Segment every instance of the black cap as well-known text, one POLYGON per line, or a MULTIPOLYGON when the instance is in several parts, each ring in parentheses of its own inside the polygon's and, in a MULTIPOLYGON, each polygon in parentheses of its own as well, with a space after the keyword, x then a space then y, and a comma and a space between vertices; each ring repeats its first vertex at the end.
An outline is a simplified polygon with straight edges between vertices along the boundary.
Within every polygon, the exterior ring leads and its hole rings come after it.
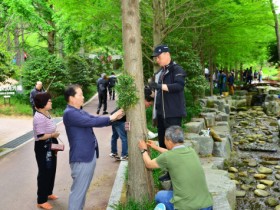
POLYGON ((153 55, 150 57, 156 57, 160 55, 161 53, 165 52, 169 52, 169 49, 167 45, 158 45, 154 50, 153 55))

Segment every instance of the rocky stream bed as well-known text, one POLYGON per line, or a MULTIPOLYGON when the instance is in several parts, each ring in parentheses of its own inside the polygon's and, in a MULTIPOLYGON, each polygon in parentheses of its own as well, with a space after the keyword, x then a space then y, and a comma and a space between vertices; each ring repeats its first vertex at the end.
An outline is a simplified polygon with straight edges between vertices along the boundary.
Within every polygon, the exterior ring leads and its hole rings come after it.
POLYGON ((264 112, 262 107, 253 107, 247 111, 231 112, 230 117, 231 132, 233 143, 232 153, 229 160, 225 162, 225 167, 229 172, 229 176, 236 184, 236 209, 241 210, 245 210, 280 209, 280 158, 279 135, 279 130, 276 117, 267 116, 264 112))

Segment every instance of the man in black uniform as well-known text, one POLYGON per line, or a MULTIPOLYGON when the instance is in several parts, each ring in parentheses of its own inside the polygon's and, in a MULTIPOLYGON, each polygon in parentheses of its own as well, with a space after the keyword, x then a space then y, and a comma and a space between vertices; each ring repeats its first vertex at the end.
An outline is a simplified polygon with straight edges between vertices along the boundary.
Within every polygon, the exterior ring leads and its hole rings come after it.
POLYGON ((154 104, 153 119, 157 120, 158 135, 159 143, 160 147, 166 148, 164 141, 165 131, 169 126, 176 125, 181 126, 182 118, 186 116, 186 110, 184 92, 185 80, 186 74, 182 67, 178 65, 173 61, 171 60, 171 56, 167 45, 158 45, 154 50, 152 57, 154 57, 159 65, 161 67, 159 71, 155 73, 155 81, 150 83, 150 87, 155 89, 155 99, 154 104))

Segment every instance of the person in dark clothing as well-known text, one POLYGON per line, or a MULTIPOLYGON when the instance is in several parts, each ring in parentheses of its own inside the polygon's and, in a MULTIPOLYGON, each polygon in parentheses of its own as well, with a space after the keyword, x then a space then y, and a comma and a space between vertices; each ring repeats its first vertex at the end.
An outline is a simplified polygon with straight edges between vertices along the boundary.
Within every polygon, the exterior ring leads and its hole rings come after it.
POLYGON ((226 75, 222 69, 220 72, 220 74, 218 79, 219 85, 219 90, 221 97, 224 91, 225 93, 226 85, 226 75))
POLYGON ((39 93, 41 93, 45 92, 43 88, 42 82, 41 81, 37 81, 35 86, 33 90, 30 93, 30 103, 32 107, 33 112, 33 116, 34 116, 36 111, 34 101, 35 96, 39 93))
POLYGON ((247 81, 246 79, 247 84, 251 84, 252 83, 253 75, 252 67, 251 66, 247 73, 247 81))
POLYGON ((234 93, 234 72, 231 72, 228 79, 229 93, 231 95, 235 94, 234 93))
POLYGON ((99 102, 97 112, 98 115, 100 113, 100 109, 101 109, 103 103, 103 115, 108 114, 107 109, 107 94, 108 84, 108 80, 106 74, 102 74, 103 77, 97 81, 97 89, 99 102))
POLYGON ((160 147, 166 148, 164 141, 165 130, 172 125, 176 125, 181 126, 182 118, 186 116, 186 109, 184 93, 185 80, 186 74, 182 67, 178 65, 173 61, 171 60, 171 56, 167 45, 158 45, 154 50, 152 57, 154 57, 161 68, 155 75, 155 81, 150 83, 150 87, 155 89, 155 95, 154 108, 153 119, 157 121, 158 135, 159 143, 160 147))
POLYGON ((109 78, 109 82, 108 87, 110 100, 115 100, 115 90, 114 88, 117 82, 117 77, 116 77, 114 72, 112 72, 109 78))

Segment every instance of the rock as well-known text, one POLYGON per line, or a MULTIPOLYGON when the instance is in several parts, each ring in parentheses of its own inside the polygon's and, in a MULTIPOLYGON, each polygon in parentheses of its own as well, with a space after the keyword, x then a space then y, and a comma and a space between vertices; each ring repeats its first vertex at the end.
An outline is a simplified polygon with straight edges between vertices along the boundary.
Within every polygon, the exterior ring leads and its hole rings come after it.
POLYGON ((191 133, 198 133, 203 129, 205 125, 204 122, 200 121, 202 122, 190 122, 185 124, 187 131, 191 133))
POLYGON ((254 174, 254 178, 259 179, 265 179, 267 176, 268 175, 262 174, 254 174))
POLYGON ((238 169, 234 167, 231 167, 227 170, 230 172, 232 172, 237 173, 238 171, 238 169))
POLYGON ((236 197, 243 197, 247 194, 246 193, 245 191, 241 191, 237 190, 236 193, 236 197))
POLYGON ((279 180, 280 180, 280 175, 279 174, 275 174, 275 178, 279 180))
POLYGON ((238 175, 241 177, 247 177, 248 175, 247 171, 241 171, 243 172, 239 172, 238 175))
POLYGON ((267 186, 263 184, 258 184, 257 186, 257 190, 258 189, 264 190, 267 186))
POLYGON ((280 210, 280 205, 277 205, 275 208, 275 210, 280 210))
POLYGON ((248 166, 252 167, 256 167, 257 165, 257 163, 255 159, 251 159, 250 161, 249 159, 248 166))
POLYGON ((256 189, 254 192, 255 195, 262 197, 266 197, 270 195, 270 193, 266 191, 260 189, 256 189))
POLYGON ((265 174, 271 174, 272 173, 272 169, 265 167, 262 166, 257 169, 260 173, 265 174))
POLYGON ((260 183, 270 186, 272 186, 274 183, 274 181, 270 180, 260 180, 260 183))
POLYGON ((251 185, 242 184, 241 186, 241 190, 242 189, 246 191, 250 190, 252 187, 251 185))
POLYGON ((228 173, 229 178, 231 179, 235 179, 235 174, 231 173, 228 173))
POLYGON ((267 198, 267 200, 265 202, 268 206, 273 207, 278 205, 279 203, 276 198, 272 197, 271 197, 267 198))

